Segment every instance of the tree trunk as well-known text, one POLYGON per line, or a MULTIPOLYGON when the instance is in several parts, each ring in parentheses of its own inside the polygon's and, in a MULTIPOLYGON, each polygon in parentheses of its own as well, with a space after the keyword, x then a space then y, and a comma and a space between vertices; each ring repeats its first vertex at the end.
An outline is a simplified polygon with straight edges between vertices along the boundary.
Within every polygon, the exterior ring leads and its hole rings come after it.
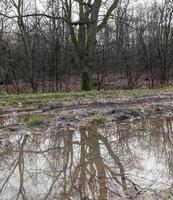
POLYGON ((34 80, 31 82, 30 82, 32 90, 32 91, 34 94, 37 93, 38 90, 37 85, 38 87, 37 82, 36 84, 34 80))
POLYGON ((161 68, 160 73, 160 84, 162 85, 166 85, 167 81, 167 71, 165 66, 161 68))
POLYGON ((82 90, 86 91, 90 91, 92 88, 92 75, 91 68, 89 67, 84 67, 82 73, 82 90))

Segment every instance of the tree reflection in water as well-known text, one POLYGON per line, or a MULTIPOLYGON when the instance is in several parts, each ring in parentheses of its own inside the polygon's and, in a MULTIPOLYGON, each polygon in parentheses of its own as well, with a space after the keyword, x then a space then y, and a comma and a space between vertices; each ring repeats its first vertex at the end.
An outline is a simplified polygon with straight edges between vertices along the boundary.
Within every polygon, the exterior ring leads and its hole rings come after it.
MULTIPOLYGON (((18 131, 18 133, 12 133, 1 137, 0 144, 0 153, 1 157, 0 164, 0 199, 4 200, 15 199, 54 200, 52 199, 65 200, 78 200, 97 199, 101 200, 126 199, 137 199, 146 196, 145 188, 160 189, 169 188, 171 184, 173 167, 173 147, 172 118, 153 118, 146 120, 129 122, 122 124, 109 123, 106 127, 101 129, 92 124, 82 125, 78 128, 72 125, 64 127, 61 125, 50 125, 48 129, 42 128, 18 131)), ((160 195, 155 192, 155 196, 160 195)))

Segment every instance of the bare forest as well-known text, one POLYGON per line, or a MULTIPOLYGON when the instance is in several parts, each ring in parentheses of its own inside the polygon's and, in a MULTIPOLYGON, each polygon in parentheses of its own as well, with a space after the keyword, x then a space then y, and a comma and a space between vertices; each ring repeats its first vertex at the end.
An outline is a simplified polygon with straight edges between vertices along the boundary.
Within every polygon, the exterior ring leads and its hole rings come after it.
POLYGON ((0 80, 1 88, 8 93, 34 92, 50 92, 79 90, 104 89, 147 87, 151 88, 163 85, 170 85, 172 80, 173 50, 173 26, 172 22, 173 8, 172 0, 154 1, 149 1, 145 2, 141 1, 123 0, 108 1, 94 0, 48 0, 44 1, 30 0, 0 0, 0 80))

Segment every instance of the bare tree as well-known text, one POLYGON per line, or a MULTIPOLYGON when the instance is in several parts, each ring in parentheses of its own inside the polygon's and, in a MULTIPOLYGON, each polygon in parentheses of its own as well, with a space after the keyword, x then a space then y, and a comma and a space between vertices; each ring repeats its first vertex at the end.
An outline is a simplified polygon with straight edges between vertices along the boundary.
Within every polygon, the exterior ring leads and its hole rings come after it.
POLYGON ((73 2, 70 0, 65 0, 63 2, 66 20, 69 26, 72 41, 75 47, 78 59, 78 62, 82 70, 82 89, 85 90, 91 90, 92 82, 92 71, 95 52, 96 45, 97 41, 97 33, 101 30, 103 29, 109 18, 114 9, 117 7, 119 0, 114 0, 111 4, 109 1, 105 2, 101 0, 96 0, 92 1, 90 0, 86 1, 82 0, 80 1, 76 0, 73 2), (103 17, 100 17, 101 12, 103 12, 102 9, 104 9, 105 4, 110 8, 107 8, 106 12, 103 17), (78 14, 77 15, 78 20, 74 22, 74 12, 78 14), (75 3, 77 7, 77 10, 74 10, 75 6, 72 5, 75 3))

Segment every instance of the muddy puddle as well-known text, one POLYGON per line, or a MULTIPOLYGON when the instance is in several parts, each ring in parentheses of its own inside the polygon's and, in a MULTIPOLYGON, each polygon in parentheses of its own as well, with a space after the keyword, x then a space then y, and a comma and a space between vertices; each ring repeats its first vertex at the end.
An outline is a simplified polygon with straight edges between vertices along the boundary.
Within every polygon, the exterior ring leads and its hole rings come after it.
MULTIPOLYGON (((0 200, 12 200, 16 199, 33 200, 91 200, 148 199, 171 199, 173 195, 173 117, 153 117, 147 119, 128 121, 120 123, 112 122, 107 123, 104 127, 98 127, 94 124, 79 124, 78 122, 65 124, 54 120, 47 125, 35 126, 19 126, 13 130, 1 128, 0 133, 0 200)), ((4 126, 12 124, 16 124, 23 119, 13 118, 3 118, 4 126)))

